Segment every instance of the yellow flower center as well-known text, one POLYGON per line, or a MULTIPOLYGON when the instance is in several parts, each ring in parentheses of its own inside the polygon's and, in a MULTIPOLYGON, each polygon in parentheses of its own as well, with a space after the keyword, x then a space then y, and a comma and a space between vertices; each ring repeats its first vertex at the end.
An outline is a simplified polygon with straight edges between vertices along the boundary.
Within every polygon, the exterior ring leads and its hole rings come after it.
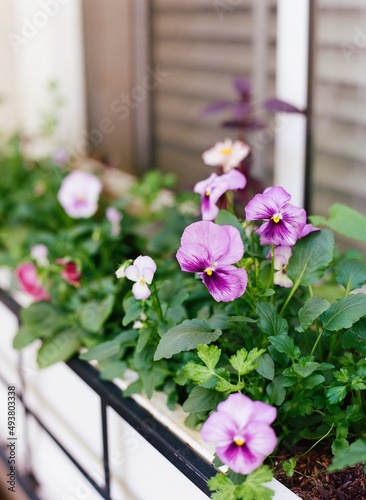
POLYGON ((281 219, 282 221, 282 215, 279 213, 275 214, 271 217, 271 221, 272 219, 276 224, 280 222, 281 219))
POLYGON ((230 155, 232 152, 232 148, 230 147, 225 147, 227 148, 222 148, 221 151, 222 154, 226 156, 230 155))
POLYGON ((242 436, 238 435, 235 435, 233 439, 234 443, 238 446, 243 446, 245 444, 245 440, 242 436))
POLYGON ((214 262, 203 271, 209 276, 213 275, 214 269, 217 265, 217 262, 216 261, 214 262))
POLYGON ((208 197, 210 196, 211 192, 208 188, 205 192, 205 196, 208 197))

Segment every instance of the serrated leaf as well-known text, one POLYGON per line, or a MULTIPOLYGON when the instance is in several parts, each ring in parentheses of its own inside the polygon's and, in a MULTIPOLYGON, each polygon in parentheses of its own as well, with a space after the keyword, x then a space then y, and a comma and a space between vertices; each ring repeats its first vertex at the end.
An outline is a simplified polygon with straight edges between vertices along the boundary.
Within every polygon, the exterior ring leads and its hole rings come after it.
POLYGON ((323 275, 333 258, 334 240, 332 232, 327 230, 313 232, 298 241, 292 248, 292 254, 287 267, 287 274, 294 283, 298 283, 305 286, 312 284, 319 280, 323 275))
POLYGON ((230 393, 234 392, 238 392, 242 390, 245 384, 241 382, 235 385, 224 379, 219 379, 215 385, 215 389, 220 392, 230 392, 230 393))
POLYGON ((40 368, 45 368, 61 361, 65 361, 69 359, 78 352, 81 346, 80 338, 82 338, 84 332, 77 327, 72 327, 61 332, 56 333, 55 335, 45 340, 42 345, 37 354, 37 361, 40 368))
POLYGON ((366 464, 366 440, 359 438, 350 445, 348 449, 340 453, 335 457, 334 457, 332 462, 328 469, 331 473, 337 470, 341 470, 347 467, 357 465, 355 464, 361 463, 366 464))
POLYGON ((286 334, 288 330, 288 326, 286 320, 280 317, 276 312, 275 308, 272 304, 265 302, 259 302, 257 305, 257 315, 259 316, 258 325, 261 331, 267 335, 277 335, 286 334))
POLYGON ((275 337, 268 337, 268 339, 278 352, 284 353, 292 359, 298 359, 301 353, 300 349, 295 345, 293 339, 287 335, 279 335, 275 337))
POLYGON ((96 333, 99 333, 104 323, 111 313, 114 303, 115 298, 114 295, 108 295, 104 300, 100 301, 91 301, 86 303, 82 305, 79 312, 80 322, 81 325, 85 330, 96 333))
POLYGON ((212 372, 205 366, 200 365, 190 362, 184 367, 184 373, 186 377, 192 380, 199 385, 203 384, 209 380, 212 376, 212 372))
POLYGON ((300 309, 298 314, 300 326, 295 329, 300 332, 303 332, 312 325, 315 320, 325 311, 329 308, 330 304, 327 300, 319 297, 311 297, 305 301, 304 306, 300 309))
POLYGON ((209 369, 209 370, 213 371, 215 368, 220 358, 221 354, 221 350, 217 346, 199 345, 197 348, 197 355, 209 369))
POLYGON ((336 404, 340 402, 344 399, 347 394, 347 387, 345 386, 336 386, 334 387, 328 388, 326 392, 327 400, 328 400, 330 404, 336 404))
POLYGON ((161 339, 154 356, 154 361, 164 358, 170 358, 174 355, 183 351, 188 351, 197 348, 198 345, 203 344, 208 344, 218 339, 222 333, 222 330, 218 329, 212 330, 205 320, 194 319, 192 320, 186 320, 179 325, 168 330, 161 339))
POLYGON ((208 488, 212 491, 217 491, 211 495, 211 500, 236 500, 237 498, 235 493, 236 489, 236 485, 225 475, 220 473, 210 478, 207 483, 208 488))
POLYGON ((366 314, 366 294, 355 294, 342 298, 332 305, 321 315, 321 319, 324 329, 330 331, 337 331, 343 329, 352 327, 353 324, 366 314))
POLYGON ((317 226, 320 225, 325 225, 331 229, 351 238, 361 241, 366 241, 366 219, 363 214, 343 204, 333 204, 329 209, 329 217, 328 219, 318 216, 311 216, 310 219, 313 225, 317 226))
POLYGON ((364 263, 359 260, 355 259, 349 259, 341 262, 337 265, 335 269, 336 275, 336 281, 340 284, 344 286, 346 290, 351 291, 364 285, 366 281, 366 267, 364 263))
POLYGON ((183 411, 190 413, 201 412, 216 409, 218 403, 222 401, 224 398, 223 394, 211 389, 207 389, 199 386, 195 386, 192 390, 187 399, 183 405, 183 411))
POLYGON ((273 479, 273 474, 267 465, 262 465, 247 476, 244 483, 243 483, 237 487, 237 498, 241 500, 270 500, 273 498, 274 492, 272 489, 264 485, 263 483, 267 483, 273 479))

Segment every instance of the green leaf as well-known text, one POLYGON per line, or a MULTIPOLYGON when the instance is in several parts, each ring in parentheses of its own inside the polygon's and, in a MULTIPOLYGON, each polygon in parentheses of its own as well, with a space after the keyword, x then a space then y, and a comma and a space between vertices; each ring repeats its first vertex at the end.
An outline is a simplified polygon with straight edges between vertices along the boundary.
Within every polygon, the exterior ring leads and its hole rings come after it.
POLYGON ((215 385, 215 389, 220 392, 230 392, 230 393, 234 392, 238 392, 242 390, 244 386, 244 385, 243 381, 235 385, 224 379, 219 379, 215 385))
POLYGON ((296 466, 297 462, 296 458, 292 457, 290 459, 284 462, 283 462, 282 466, 285 473, 287 477, 292 477, 294 474, 294 470, 296 466))
POLYGON ((275 368, 273 359, 271 357, 268 353, 264 353, 263 355, 259 357, 258 361, 259 365, 257 366, 256 370, 260 375, 269 380, 273 380, 275 372, 275 368))
POLYGON ((218 474, 210 478, 207 483, 208 488, 212 491, 217 491, 211 495, 211 500, 235 500, 238 498, 235 493, 237 487, 227 476, 222 473, 218 473, 218 474))
POLYGON ((212 371, 207 368, 207 367, 193 363, 194 362, 190 362, 185 365, 184 369, 184 373, 186 377, 194 381, 194 383, 200 385, 206 383, 212 376, 212 371))
POLYGON ((21 309, 21 324, 19 329, 13 340, 13 347, 19 350, 30 344, 38 338, 45 338, 49 337, 68 326, 70 323, 70 317, 59 310, 49 303, 43 302, 32 303, 28 308, 21 309))
POLYGON ((345 349, 354 349, 355 351, 363 356, 366 356, 366 319, 362 319, 355 324, 354 324, 352 328, 348 330, 346 330, 342 336, 342 347, 345 349))
POLYGON ((168 330, 161 339, 154 356, 154 361, 164 358, 170 358, 174 355, 183 351, 188 351, 194 349, 201 344, 208 344, 218 339, 222 333, 222 330, 218 329, 213 330, 206 321, 196 319, 191 320, 186 320, 179 325, 168 330))
POLYGON ((324 225, 335 231, 336 231, 348 237, 361 241, 366 241, 366 218, 359 212, 343 204, 333 204, 329 209, 329 219, 319 216, 311 216, 310 219, 314 226, 324 225))
POLYGON ((355 465, 359 463, 366 464, 366 440, 359 438, 350 445, 348 449, 341 452, 335 457, 334 457, 332 462, 328 469, 331 473, 337 470, 341 470, 347 467, 355 465))
POLYGON ((275 337, 268 337, 268 339, 278 352, 284 353, 288 356, 293 360, 298 359, 301 353, 299 347, 295 346, 293 339, 287 335, 278 335, 275 337))
POLYGON ((129 295, 128 297, 124 299, 123 303, 123 307, 125 311, 125 316, 123 317, 122 324, 124 326, 126 326, 130 323, 140 318, 141 314, 143 310, 142 302, 140 300, 136 300, 133 295, 129 295))
POLYGON ((341 262, 337 265, 335 269, 336 275, 336 281, 340 284, 344 286, 347 291, 351 291, 364 285, 366 281, 366 267, 364 263, 359 260, 355 259, 349 259, 341 262))
POLYGON ((314 374, 309 376, 304 380, 304 381, 303 385, 305 389, 312 389, 316 386, 321 384, 324 383, 325 379, 325 378, 323 375, 319 374, 314 374))
POLYGON ((274 491, 263 484, 268 482, 273 479, 273 474, 267 465, 262 465, 247 476, 244 483, 240 484, 237 488, 237 499, 244 500, 272 500, 274 493, 274 491))
POLYGON ((70 327, 68 330, 64 330, 45 340, 38 352, 37 357, 37 361, 40 368, 45 368, 58 362, 67 360, 77 353, 81 346, 80 339, 83 336, 84 332, 77 327, 70 327))
POLYGON ((241 224, 237 218, 230 212, 226 210, 220 210, 218 215, 215 220, 215 223, 222 226, 225 225, 229 225, 234 227, 238 230, 243 240, 245 237, 245 232, 241 224))
POLYGON ((185 412, 192 413, 212 410, 216 408, 219 403, 225 399, 223 395, 215 390, 209 389, 204 388, 199 386, 195 386, 192 390, 187 399, 183 405, 183 409, 185 412))
POLYGON ((21 324, 19 329, 16 334, 13 340, 13 345, 14 349, 18 350, 22 349, 30 344, 38 338, 44 333, 43 330, 37 329, 33 325, 21 324))
POLYGON ((330 306, 329 309, 322 314, 321 319, 324 329, 330 331, 337 331, 345 328, 349 328, 357 321, 366 314, 366 294, 355 294, 343 298, 330 306))
POLYGON ((80 318, 80 323, 82 327, 86 330, 96 333, 100 332, 102 327, 104 323, 111 313, 113 308, 115 298, 114 295, 108 295, 104 300, 100 301, 91 301, 86 303, 82 305, 79 312, 80 318))
POLYGON ((286 320, 280 317, 276 312, 275 308, 272 304, 265 302, 259 302, 257 305, 257 315, 259 316, 258 325, 261 331, 267 335, 277 335, 286 334, 288 330, 288 326, 286 320))
MULTIPOLYGON (((295 363, 292 368, 300 377, 305 378, 312 374, 312 373, 320 367, 319 363, 315 362, 301 362, 301 359, 299 363, 295 363)), ((303 357, 302 360, 304 359, 303 357)))
POLYGON ((115 361, 110 363, 109 363, 104 367, 103 368, 100 373, 100 378, 103 380, 108 380, 108 381, 112 380, 116 378, 121 378, 127 368, 127 364, 123 361, 115 361))
POLYGON ((294 283, 298 283, 305 286, 312 284, 319 280, 323 275, 333 258, 334 240, 332 232, 327 230, 313 232, 298 241, 292 248, 292 254, 287 267, 287 274, 294 283))
POLYGON ((282 375, 280 375, 275 377, 271 383, 266 387, 266 392, 270 399, 270 403, 279 406, 284 402, 286 395, 286 390, 283 384, 285 377, 282 375))
POLYGON ((123 346, 133 344, 135 343, 138 334, 136 330, 127 330, 116 336, 113 340, 107 341, 95 346, 88 351, 80 355, 80 359, 88 361, 95 360, 102 360, 110 358, 119 354, 122 345, 123 346))
POLYGON ((220 358, 221 354, 221 350, 216 346, 209 346, 204 344, 197 347, 197 353, 199 357, 211 372, 213 372, 220 358))
POLYGON ((257 368, 258 364, 254 364, 257 360, 265 351, 264 349, 258 350, 258 348, 254 348, 249 352, 244 348, 242 348, 234 355, 229 359, 229 362, 238 373, 240 375, 244 375, 249 373, 257 368))
POLYGON ((347 387, 345 386, 337 386, 329 388, 326 392, 327 398, 330 404, 336 404, 342 401, 345 397, 347 393, 347 387))
POLYGON ((311 297, 305 301, 304 305, 299 311, 298 315, 300 323, 300 326, 295 329, 298 331, 303 332, 312 325, 315 320, 325 311, 329 308, 330 304, 327 300, 319 297, 311 297))

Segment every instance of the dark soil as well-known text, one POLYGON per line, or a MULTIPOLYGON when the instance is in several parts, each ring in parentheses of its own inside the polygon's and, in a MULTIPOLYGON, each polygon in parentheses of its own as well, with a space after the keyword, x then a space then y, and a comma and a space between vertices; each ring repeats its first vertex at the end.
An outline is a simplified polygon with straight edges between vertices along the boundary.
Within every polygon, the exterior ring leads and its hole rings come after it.
POLYGON ((283 455, 275 457, 275 466, 276 478, 283 484, 304 500, 366 500, 366 475, 361 464, 344 470, 331 473, 327 472, 327 467, 330 465, 332 457, 330 450, 320 446, 306 454, 305 456, 298 458, 292 477, 287 477, 282 467, 282 463, 293 455, 283 455))

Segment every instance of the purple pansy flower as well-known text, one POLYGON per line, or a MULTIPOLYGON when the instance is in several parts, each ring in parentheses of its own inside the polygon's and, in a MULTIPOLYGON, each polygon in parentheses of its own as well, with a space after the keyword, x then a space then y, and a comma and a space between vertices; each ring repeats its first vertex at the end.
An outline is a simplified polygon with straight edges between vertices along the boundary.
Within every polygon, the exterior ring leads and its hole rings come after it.
POLYGON ((242 173, 235 169, 234 169, 226 174, 218 175, 216 173, 212 173, 209 178, 198 182, 194 187, 194 192, 201 195, 201 211, 203 220, 211 220, 215 219, 220 209, 215 205, 219 199, 226 191, 245 188, 246 182, 246 178, 242 173))
POLYGON ((237 393, 231 395, 224 401, 219 404, 216 411, 210 415, 202 427, 201 434, 204 440, 216 444, 216 453, 220 460, 236 473, 245 475, 249 474, 260 466, 267 455, 273 452, 277 444, 277 440, 274 430, 270 427, 277 415, 276 409, 267 403, 252 400, 243 394, 237 393))
POLYGON ((216 301, 228 302, 240 297, 245 291, 248 279, 246 270, 232 266, 243 257, 244 246, 238 230, 232 226, 220 226, 210 221, 199 221, 190 225, 185 229, 181 239, 181 246, 178 250, 176 256, 182 270, 188 272, 198 273, 211 294, 216 301))
POLYGON ((60 189, 58 193, 58 199, 67 214, 73 218, 88 218, 95 214, 98 208, 98 202, 102 187, 102 183, 97 177, 90 173, 80 170, 75 170, 64 178, 60 189))
POLYGON ((300 238, 306 222, 306 213, 304 209, 295 206, 288 203, 292 197, 281 186, 277 186, 266 189, 263 194, 257 194, 247 205, 245 209, 247 221, 259 220, 263 219, 265 221, 256 232, 261 236, 261 245, 293 246, 299 237, 300 238))
POLYGON ((151 257, 147 256, 139 256, 134 260, 133 264, 127 267, 124 271, 124 276, 131 280, 135 282, 132 288, 133 293, 135 298, 139 300, 148 298, 151 293, 147 285, 151 283, 156 270, 156 265, 154 261, 151 257))

